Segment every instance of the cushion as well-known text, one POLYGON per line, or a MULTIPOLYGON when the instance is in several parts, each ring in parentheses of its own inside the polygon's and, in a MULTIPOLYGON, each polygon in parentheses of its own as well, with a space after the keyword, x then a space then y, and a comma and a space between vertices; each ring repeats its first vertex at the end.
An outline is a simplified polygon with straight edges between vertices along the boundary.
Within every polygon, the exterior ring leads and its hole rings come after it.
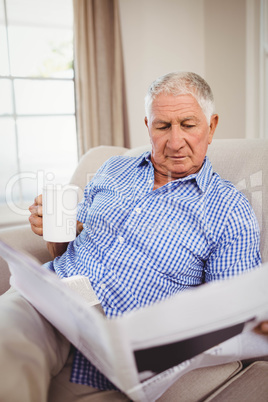
POLYGON ((242 369, 242 363, 239 361, 226 364, 218 365, 219 366, 201 368, 193 370, 184 375, 175 382, 156 402, 169 402, 173 401, 188 402, 196 402, 208 396, 208 395, 235 375, 242 369))
MULTIPOLYGON (((12 227, 0 230, 0 239, 12 247, 20 250, 29 254, 40 262, 44 263, 52 259, 47 249, 46 244, 42 237, 36 235, 32 232, 29 224, 24 226, 18 227, 12 227)), ((9 282, 10 274, 8 265, 0 256, 0 295, 2 294, 10 287, 9 282)))
POLYGON ((267 402, 268 398, 268 361, 256 361, 242 371, 235 377, 229 381, 204 401, 208 402, 211 401, 216 402, 237 401, 250 402, 254 401, 263 402, 267 402))

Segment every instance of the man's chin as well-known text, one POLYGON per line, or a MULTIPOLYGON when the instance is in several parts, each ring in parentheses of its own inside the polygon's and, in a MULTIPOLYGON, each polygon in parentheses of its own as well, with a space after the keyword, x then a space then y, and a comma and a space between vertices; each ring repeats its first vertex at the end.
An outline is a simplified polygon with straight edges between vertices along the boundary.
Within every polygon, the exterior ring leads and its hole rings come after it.
POLYGON ((176 161, 169 166, 169 171, 173 178, 178 176, 178 178, 183 177, 187 175, 187 172, 189 168, 185 162, 185 159, 184 161, 180 160, 182 161, 176 161))

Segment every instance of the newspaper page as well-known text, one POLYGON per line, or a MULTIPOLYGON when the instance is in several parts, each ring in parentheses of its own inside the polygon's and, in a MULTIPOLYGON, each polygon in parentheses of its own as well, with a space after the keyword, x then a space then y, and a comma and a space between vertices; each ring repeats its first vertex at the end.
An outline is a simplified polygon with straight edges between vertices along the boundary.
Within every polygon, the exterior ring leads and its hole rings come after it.
POLYGON ((69 277, 65 278, 62 278, 61 281, 81 296, 82 296, 85 302, 90 306, 94 306, 100 304, 100 303, 94 291, 88 278, 84 276, 80 275, 77 275, 69 277))
MULTIPOLYGON (((77 277, 76 290, 68 286, 53 273, 44 269, 36 261, 0 242, 0 255, 8 262, 12 275, 11 284, 27 299, 61 332, 106 376, 123 392, 127 394, 132 401, 153 401, 160 397, 176 380, 189 371, 199 367, 215 365, 240 359, 268 355, 268 337, 254 334, 251 330, 261 321, 268 318, 268 294, 267 290, 268 264, 249 273, 225 281, 209 283, 193 289, 185 291, 169 299, 113 319, 108 319, 81 297, 80 289, 84 294, 87 287, 89 293, 93 292, 85 279, 77 277)), ((99 302, 93 298, 93 305, 99 302)))
MULTIPOLYGON (((268 355, 268 337, 255 334, 252 330, 260 321, 268 319, 268 294, 267 290, 268 270, 268 264, 264 264, 261 268, 235 278, 224 281, 210 283, 182 293, 170 299, 147 308, 129 314, 124 317, 127 335, 133 349, 140 378, 142 382, 143 390, 149 400, 154 400, 173 384, 179 377, 196 368, 221 364, 237 360, 259 357, 268 355)), ((139 386, 132 390, 128 390, 128 396, 134 395, 139 386)))

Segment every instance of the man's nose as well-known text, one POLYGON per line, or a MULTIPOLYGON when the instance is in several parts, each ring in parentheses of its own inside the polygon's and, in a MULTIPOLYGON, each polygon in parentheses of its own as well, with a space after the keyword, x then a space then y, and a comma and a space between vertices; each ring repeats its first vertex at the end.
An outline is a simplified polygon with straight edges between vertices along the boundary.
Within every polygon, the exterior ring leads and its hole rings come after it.
POLYGON ((181 148, 184 144, 184 140, 183 131, 182 131, 180 126, 179 125, 176 125, 172 126, 170 131, 169 134, 168 144, 170 148, 174 149, 172 150, 177 150, 181 148))

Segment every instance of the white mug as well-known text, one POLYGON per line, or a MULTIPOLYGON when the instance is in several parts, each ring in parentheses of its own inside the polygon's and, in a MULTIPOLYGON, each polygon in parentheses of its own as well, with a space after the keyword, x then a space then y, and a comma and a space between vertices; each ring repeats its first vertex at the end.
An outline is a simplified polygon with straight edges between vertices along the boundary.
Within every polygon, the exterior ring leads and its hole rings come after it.
POLYGON ((75 239, 76 235, 76 219, 78 199, 78 187, 73 185, 47 184, 43 189, 43 239, 50 242, 69 242, 75 239))

